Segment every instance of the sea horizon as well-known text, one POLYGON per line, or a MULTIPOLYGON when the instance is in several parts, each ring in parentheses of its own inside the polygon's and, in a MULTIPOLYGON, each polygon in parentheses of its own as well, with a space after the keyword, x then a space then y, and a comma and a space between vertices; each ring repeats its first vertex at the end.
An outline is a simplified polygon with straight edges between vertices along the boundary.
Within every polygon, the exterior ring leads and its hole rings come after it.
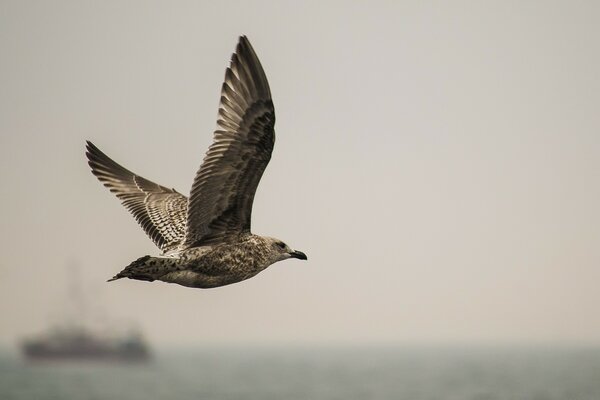
POLYGON ((537 399, 556 400, 597 400, 600 396, 600 347, 497 347, 470 346, 388 347, 381 346, 345 347, 340 345, 326 347, 245 347, 239 346, 155 347, 148 363, 54 362, 37 363, 24 360, 17 351, 0 351, 0 399, 28 399, 177 399, 201 398, 206 399, 352 399, 471 400, 537 399))

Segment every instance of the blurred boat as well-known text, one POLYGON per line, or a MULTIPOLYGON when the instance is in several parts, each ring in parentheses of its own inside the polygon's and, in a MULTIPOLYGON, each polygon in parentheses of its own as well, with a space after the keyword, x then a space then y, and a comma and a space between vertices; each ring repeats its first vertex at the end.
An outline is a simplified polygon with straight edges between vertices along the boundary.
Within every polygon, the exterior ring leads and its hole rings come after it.
POLYGON ((138 362, 147 361, 150 357, 149 347, 140 334, 133 333, 116 336, 105 336, 86 329, 73 327, 65 329, 57 330, 24 341, 21 346, 22 352, 26 359, 38 361, 49 360, 96 360, 138 362))
POLYGON ((98 312, 93 312, 90 308, 91 304, 82 291, 81 280, 78 267, 72 266, 69 272, 70 286, 68 293, 67 307, 63 310, 63 322, 56 324, 52 324, 50 329, 36 336, 25 339, 21 343, 21 352, 27 360, 43 361, 74 360, 96 360, 132 362, 141 362, 149 360, 151 356, 151 351, 139 330, 130 328, 125 330, 108 322, 106 315, 103 319, 98 312))

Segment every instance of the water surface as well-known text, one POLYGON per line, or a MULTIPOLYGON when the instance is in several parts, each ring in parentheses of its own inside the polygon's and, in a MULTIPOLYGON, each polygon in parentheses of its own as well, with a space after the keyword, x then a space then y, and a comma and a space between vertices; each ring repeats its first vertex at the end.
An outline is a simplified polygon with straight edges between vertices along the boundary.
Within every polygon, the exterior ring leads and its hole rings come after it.
POLYGON ((11 351, 0 352, 0 399, 37 400, 84 400, 119 399, 123 400, 182 399, 238 399, 251 400, 286 399, 330 399, 483 400, 527 399, 542 400, 600 400, 600 349, 531 349, 521 348, 499 349, 467 348, 305 348, 293 349, 275 348, 230 348, 159 351, 151 362, 146 364, 114 364, 72 362, 50 363, 28 363, 11 351))

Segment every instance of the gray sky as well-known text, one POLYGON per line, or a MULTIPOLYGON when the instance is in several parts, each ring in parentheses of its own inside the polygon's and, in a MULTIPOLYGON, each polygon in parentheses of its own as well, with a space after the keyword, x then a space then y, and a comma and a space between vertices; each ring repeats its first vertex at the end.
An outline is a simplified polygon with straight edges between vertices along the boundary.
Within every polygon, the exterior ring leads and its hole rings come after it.
POLYGON ((1 183, 0 343, 11 343, 58 320, 66 303, 69 265, 78 264, 90 308, 114 321, 137 321, 152 342, 167 344, 251 343, 444 343, 451 342, 600 344, 600 112, 600 14, 596 2, 251 2, 86 2, 1 1, 0 6, 0 174, 1 183), (83 143, 89 138, 114 159, 143 176, 187 194, 213 133, 223 73, 240 34, 248 34, 267 72, 275 102, 277 141, 272 159, 258 189, 253 212, 253 232, 278 237, 309 255, 309 262, 280 262, 251 280, 219 289, 199 290, 174 285, 123 280, 109 284, 104 281, 140 256, 159 252, 116 199, 88 172, 83 143))

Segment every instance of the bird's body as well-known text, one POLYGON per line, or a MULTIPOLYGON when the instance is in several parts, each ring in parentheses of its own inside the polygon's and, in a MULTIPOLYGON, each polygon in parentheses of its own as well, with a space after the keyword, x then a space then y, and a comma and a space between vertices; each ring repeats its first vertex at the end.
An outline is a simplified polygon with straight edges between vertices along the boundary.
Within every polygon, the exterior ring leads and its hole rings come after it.
POLYGON ((278 239, 255 235, 250 232, 251 211, 255 192, 263 172, 269 162, 275 139, 274 131, 275 115, 269 87, 262 67, 248 40, 242 36, 226 73, 221 93, 218 124, 214 139, 195 178, 189 199, 175 190, 154 183, 126 169, 111 159, 90 142, 87 142, 87 156, 94 175, 117 196, 163 253, 156 257, 147 255, 133 262, 111 280, 126 278, 149 281, 157 280, 198 288, 209 288, 227 285, 253 277, 273 263, 290 258, 307 259, 305 254, 291 249, 278 239))
POLYGON ((275 262, 291 257, 287 252, 281 253, 279 250, 281 242, 276 239, 254 235, 248 235, 233 242, 223 243, 207 246, 194 247, 170 254, 156 257, 146 256, 140 258, 132 263, 112 279, 113 280, 125 277, 133 279, 152 281, 157 280, 198 288, 209 288, 227 285, 251 278, 275 262))

